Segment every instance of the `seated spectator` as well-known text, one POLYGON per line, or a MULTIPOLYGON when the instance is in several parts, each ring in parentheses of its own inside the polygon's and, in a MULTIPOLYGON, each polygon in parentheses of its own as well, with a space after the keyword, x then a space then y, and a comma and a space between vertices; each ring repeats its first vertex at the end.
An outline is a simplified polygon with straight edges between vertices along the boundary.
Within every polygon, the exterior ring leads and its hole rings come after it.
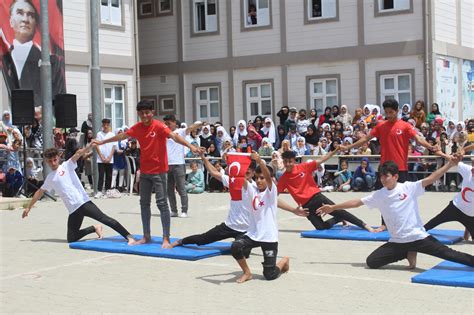
MULTIPOLYGON (((233 137, 233 142, 234 146, 237 146, 241 137, 247 136, 247 122, 246 124, 245 120, 239 120, 237 124, 237 127, 233 137)), ((219 143, 216 143, 217 148, 220 149, 219 147, 219 143)))
POLYGON ((281 156, 280 152, 276 151, 275 150, 272 154, 272 159, 270 163, 272 167, 274 172, 273 173, 276 180, 278 181, 281 176, 285 171, 285 166, 284 168, 283 160, 281 157, 281 156))
POLYGON ((290 146, 293 151, 296 151, 297 145, 297 140, 300 135, 297 133, 297 129, 295 124, 290 124, 289 129, 289 130, 286 137, 284 138, 290 142, 290 146))
POLYGON ((319 155, 317 156, 325 155, 330 151, 330 147, 328 144, 327 138, 323 137, 321 137, 319 143, 318 141, 318 146, 314 147, 313 151, 313 155, 319 155))
POLYGON ((274 147, 276 149, 280 149, 283 141, 284 140, 286 136, 286 132, 284 126, 280 125, 277 127, 277 131, 276 140, 277 142, 274 147))
POLYGON ((352 126, 353 126, 357 125, 362 118, 363 114, 363 111, 361 107, 355 109, 355 114, 352 120, 352 126))
POLYGON ((297 116, 297 110, 295 107, 291 107, 289 110, 289 115, 284 124, 285 130, 288 134, 288 132, 290 129, 290 127, 294 125, 296 130, 297 116))
POLYGON ((365 123, 370 123, 372 119, 372 105, 368 104, 365 104, 363 108, 363 114, 361 118, 361 120, 367 122, 365 123))
POLYGON ((310 151, 310 153, 311 155, 314 149, 318 144, 319 140, 319 134, 315 126, 313 125, 309 125, 307 129, 307 131, 305 135, 306 144, 308 147, 310 151))
POLYGON ((374 170, 370 166, 368 158, 364 157, 361 161, 360 166, 355 170, 353 178, 354 178, 352 187, 354 191, 372 191, 376 180, 376 175, 374 170))
POLYGON ((346 192, 350 190, 351 188, 352 173, 348 168, 348 162, 345 160, 341 160, 340 167, 340 169, 334 173, 336 186, 337 187, 337 191, 346 192))
POLYGON ((414 108, 409 117, 415 120, 415 126, 420 129, 422 124, 426 122, 426 113, 425 115, 424 107, 425 105, 423 100, 420 100, 416 101, 414 108))
POLYGON ((467 126, 466 128, 468 133, 467 138, 468 142, 470 143, 474 143, 474 119, 470 119, 468 122, 467 126))
POLYGON ((274 150, 268 138, 266 137, 262 139, 262 144, 260 148, 258 150, 259 155, 263 157, 270 156, 271 156, 274 150))
POLYGON ((19 151, 21 147, 21 146, 22 141, 17 139, 13 141, 12 145, 6 147, 8 153, 7 154, 6 158, 7 160, 5 164, 3 169, 6 174, 10 168, 14 168, 17 171, 21 173, 23 173, 22 172, 19 155, 19 151))
POLYGON ((199 194, 203 192, 204 192, 204 186, 205 188, 204 179, 204 175, 203 171, 198 168, 198 164, 195 160, 190 163, 191 171, 187 176, 186 184, 185 186, 187 193, 195 194, 199 194))
POLYGON ((310 120, 307 119, 306 114, 306 110, 304 109, 300 109, 299 114, 299 115, 297 118, 296 124, 298 133, 303 136, 306 134, 308 126, 311 124, 310 120))
POLYGON ((276 133, 276 129, 274 124, 271 118, 267 117, 268 118, 265 118, 263 127, 260 130, 260 134, 261 134, 263 138, 267 137, 272 147, 275 147, 275 145, 277 141, 276 133))
POLYGON ((7 136, 6 132, 0 132, 0 170, 1 168, 4 174, 5 174, 4 166, 6 166, 8 151, 9 153, 8 147, 7 136))
POLYGON ((281 154, 284 152, 288 151, 292 151, 292 149, 290 145, 290 141, 285 139, 286 140, 283 140, 281 148, 277 151, 281 154))
POLYGON ((236 128, 235 126, 231 126, 229 129, 229 135, 231 138, 232 139, 233 139, 236 132, 236 128))
POLYGON ((318 125, 318 118, 316 109, 312 108, 310 111, 310 116, 309 118, 311 125, 316 126, 318 125))
POLYGON ((449 119, 448 122, 448 124, 446 128, 446 132, 448 136, 448 139, 452 139, 452 138, 456 132, 456 124, 454 120, 453 119, 449 119))
POLYGON ((220 154, 215 145, 214 142, 211 142, 209 145, 209 146, 206 151, 206 156, 211 157, 220 157, 220 154))
POLYGON ((372 155, 372 152, 370 148, 369 147, 369 143, 365 143, 360 147, 358 148, 357 155, 372 155))
POLYGON ((304 137, 303 136, 299 136, 297 140, 297 146, 295 150, 294 150, 296 153, 298 158, 299 157, 306 155, 310 155, 310 151, 308 147, 306 145, 306 141, 304 137))
POLYGON ((326 172, 324 163, 320 164, 319 164, 314 176, 315 181, 321 191, 325 192, 329 192, 334 190, 334 185, 330 175, 329 172, 326 172))
POLYGON ((441 116, 441 112, 439 111, 439 107, 437 103, 432 103, 431 107, 431 111, 430 112, 427 116, 426 118, 426 122, 429 124, 431 124, 432 121, 435 120, 436 116, 441 116))
POLYGON ((12 166, 13 167, 9 167, 6 173, 5 180, 6 178, 3 192, 3 196, 6 197, 12 197, 16 196, 23 183, 23 176, 19 170, 12 166))
POLYGON ((34 162, 33 158, 29 157, 26 161, 25 174, 25 179, 28 183, 30 183, 24 187, 26 187, 26 196, 30 196, 36 192, 37 190, 43 183, 42 168, 40 167, 37 168, 34 162), (35 186, 29 185, 29 184, 33 184, 35 186))
POLYGON ((322 126, 325 123, 329 124, 329 123, 333 120, 331 107, 327 106, 329 107, 326 107, 323 114, 319 116, 318 126, 322 126))
POLYGON ((335 120, 342 123, 344 128, 347 126, 350 126, 352 123, 352 117, 349 113, 347 107, 347 105, 341 105, 340 112, 340 113, 336 118, 335 120))
POLYGON ((244 152, 251 153, 252 151, 252 147, 248 144, 248 140, 246 136, 242 136, 241 138, 240 136, 239 142, 237 146, 237 152, 244 152))
POLYGON ((332 110, 332 123, 336 121, 336 119, 339 115, 340 114, 340 110, 338 105, 333 105, 332 110))
POLYGON ((228 139, 230 139, 230 137, 224 127, 220 126, 218 127, 217 128, 217 135, 215 138, 215 143, 217 148, 222 156, 224 153, 224 141, 228 139))
MULTIPOLYGON (((341 140, 338 138, 335 139, 331 142, 329 151, 333 151, 338 149, 341 144, 341 140)), ((336 154, 336 155, 340 155, 343 153, 339 152, 337 153, 336 154)))
POLYGON ((6 175, 3 170, 4 169, 0 168, 0 196, 4 195, 3 194, 4 188, 5 190, 6 180, 6 175))
POLYGON ((252 150, 256 151, 260 148, 262 140, 262 138, 254 126, 249 126, 247 129, 248 133, 247 138, 248 140, 248 144, 252 147, 252 150))
MULTIPOLYGON (((223 192, 225 191, 225 187, 224 187, 222 182, 211 176, 208 183, 208 188, 209 192, 215 192, 213 191, 223 192)), ((224 175, 225 173, 224 169, 222 167, 221 161, 219 160, 217 160, 212 163, 212 164, 221 175, 224 175)))
POLYGON ((226 138, 228 139, 224 140, 223 147, 221 151, 221 156, 222 156, 227 153, 232 152, 236 152, 236 150, 233 146, 233 143, 231 139, 230 138, 226 138))

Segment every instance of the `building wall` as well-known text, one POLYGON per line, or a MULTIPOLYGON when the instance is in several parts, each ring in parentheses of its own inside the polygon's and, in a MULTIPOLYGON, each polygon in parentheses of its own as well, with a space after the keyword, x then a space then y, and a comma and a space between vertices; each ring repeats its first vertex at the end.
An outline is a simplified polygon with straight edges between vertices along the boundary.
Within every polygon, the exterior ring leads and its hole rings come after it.
POLYGON ((442 41, 448 43, 457 44, 457 30, 456 23, 457 25, 456 8, 456 0, 436 0, 434 5, 435 25, 434 30, 435 36, 435 40, 442 41))
POLYGON ((165 63, 178 61, 177 26, 177 14, 156 17, 152 18, 140 19, 138 22, 140 50, 140 64, 146 64, 165 63))
POLYGON ((474 2, 470 0, 461 0, 460 6, 461 10, 460 12, 461 22, 461 45, 467 47, 474 48, 474 2))

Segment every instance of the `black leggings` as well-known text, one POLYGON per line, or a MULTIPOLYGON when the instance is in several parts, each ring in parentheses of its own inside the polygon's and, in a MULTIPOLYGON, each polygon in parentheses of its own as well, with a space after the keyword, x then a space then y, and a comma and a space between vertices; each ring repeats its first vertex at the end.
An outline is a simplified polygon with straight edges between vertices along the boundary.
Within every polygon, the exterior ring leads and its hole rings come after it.
POLYGON ((474 256, 462 252, 456 251, 442 244, 432 236, 429 236, 424 239, 407 243, 398 243, 388 242, 378 248, 367 257, 366 262, 369 268, 375 269, 381 267, 390 263, 402 260, 406 258, 409 251, 419 252, 466 265, 474 267, 474 256))
POLYGON ((329 229, 335 224, 344 220, 349 222, 364 229, 365 223, 352 214, 344 210, 336 210, 331 213, 332 218, 327 220, 328 221, 323 221, 322 217, 316 214, 316 210, 324 204, 334 205, 334 202, 333 202, 321 193, 316 193, 305 205, 304 203, 303 208, 309 208, 309 214, 307 218, 313 225, 317 230, 322 230, 329 229))
POLYGON ((229 238, 236 238, 246 233, 244 232, 240 232, 232 229, 228 227, 225 223, 221 223, 208 231, 204 233, 200 234, 193 235, 183 238, 180 242, 181 245, 191 244, 204 245, 229 238))
POLYGON ((250 239, 246 234, 240 238, 236 239, 232 244, 231 251, 233 256, 236 260, 240 260, 247 256, 245 255, 250 252, 251 249, 257 247, 261 247, 264 258, 263 267, 263 274, 266 280, 273 280, 279 277, 281 270, 276 266, 276 262, 278 250, 278 242, 260 242, 250 239))
POLYGON ((80 230, 84 217, 89 217, 102 223, 108 226, 113 229, 125 238, 129 237, 130 234, 119 222, 103 213, 91 200, 85 203, 71 214, 68 216, 68 221, 67 242, 74 242, 82 238, 87 235, 95 232, 94 226, 90 226, 80 230))
POLYGON ((103 191, 104 185, 104 172, 105 174, 105 191, 109 190, 111 188, 113 165, 112 163, 98 163, 98 170, 99 174, 98 183, 98 188, 97 186, 98 191, 103 191))
POLYGON ((424 227, 426 231, 430 230, 439 225, 446 222, 457 221, 464 225, 464 226, 474 238, 474 216, 469 216, 464 213, 455 206, 451 200, 448 206, 437 215, 433 218, 427 223, 426 223, 424 227))

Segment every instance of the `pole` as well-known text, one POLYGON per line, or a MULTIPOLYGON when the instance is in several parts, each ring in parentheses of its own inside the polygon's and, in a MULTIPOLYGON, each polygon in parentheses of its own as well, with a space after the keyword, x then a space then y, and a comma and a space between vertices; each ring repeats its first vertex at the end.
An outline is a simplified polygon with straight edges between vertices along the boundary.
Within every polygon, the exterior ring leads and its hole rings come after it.
MULTIPOLYGON (((91 94, 92 116, 93 120, 92 122, 94 135, 96 135, 101 125, 101 83, 101 74, 99 60, 99 3, 101 2, 94 0, 90 0, 91 46, 91 94)), ((94 196, 97 192, 98 172, 97 154, 93 154, 93 176, 94 196)))
MULTIPOLYGON (((49 23, 48 0, 40 0, 41 30, 41 62, 40 69, 41 85, 42 107, 43 146, 43 150, 44 150, 53 146, 52 136, 53 126, 52 94, 51 62, 50 61, 50 46, 49 23)), ((51 171, 45 163, 44 172, 45 178, 51 171)))

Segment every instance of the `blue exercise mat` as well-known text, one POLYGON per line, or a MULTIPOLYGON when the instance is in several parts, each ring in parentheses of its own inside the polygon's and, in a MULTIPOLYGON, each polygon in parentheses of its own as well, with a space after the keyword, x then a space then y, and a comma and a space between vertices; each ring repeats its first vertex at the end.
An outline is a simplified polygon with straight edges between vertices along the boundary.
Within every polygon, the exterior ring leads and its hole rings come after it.
MULTIPOLYGON (((97 240, 84 241, 74 242, 69 244, 69 248, 104 252, 130 254, 157 257, 158 257, 193 261, 206 258, 230 253, 231 243, 223 242, 217 242, 202 246, 192 245, 179 246, 172 249, 162 249, 162 237, 152 237, 152 242, 147 244, 129 246, 124 238, 120 236, 115 236, 97 240)), ((136 235, 135 239, 141 238, 141 236, 136 235)), ((177 238, 172 238, 171 242, 177 240, 177 238)))
POLYGON ((474 268, 468 266, 453 262, 445 261, 432 268, 420 274, 415 276, 411 279, 413 283, 418 283, 435 285, 452 286, 461 287, 474 288, 474 268))
MULTIPOLYGON (((356 226, 350 226, 334 225, 331 229, 325 230, 314 230, 301 232, 301 236, 307 238, 333 239, 367 241, 389 241, 389 233, 385 231, 377 233, 371 233, 356 226)), ((463 231, 453 230, 445 230, 431 229, 433 230, 427 231, 442 243, 447 245, 457 243, 463 239, 463 231)))

